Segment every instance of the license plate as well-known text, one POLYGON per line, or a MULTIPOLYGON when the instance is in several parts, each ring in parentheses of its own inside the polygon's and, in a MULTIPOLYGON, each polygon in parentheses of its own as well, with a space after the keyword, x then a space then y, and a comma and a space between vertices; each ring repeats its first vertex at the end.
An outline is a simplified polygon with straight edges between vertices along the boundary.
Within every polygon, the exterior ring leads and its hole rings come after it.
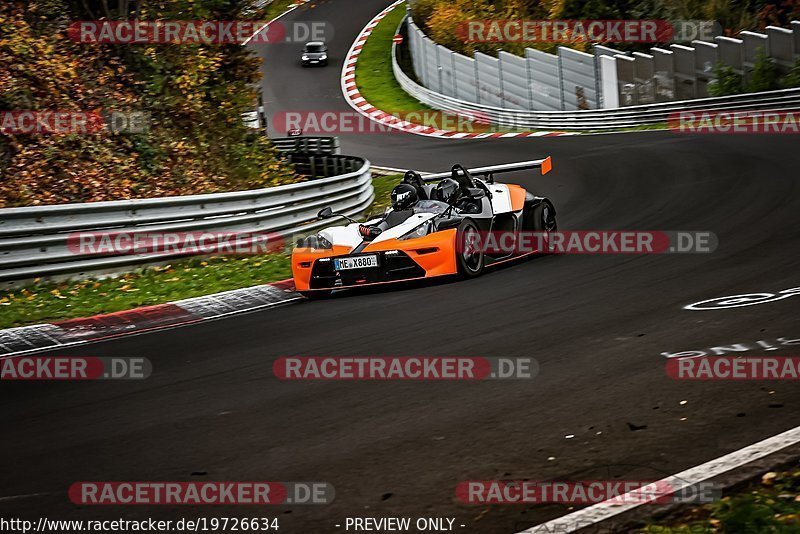
POLYGON ((377 255, 364 255, 366 256, 361 256, 341 258, 334 259, 334 268, 338 271, 344 270, 377 267, 378 265, 378 259, 377 255))

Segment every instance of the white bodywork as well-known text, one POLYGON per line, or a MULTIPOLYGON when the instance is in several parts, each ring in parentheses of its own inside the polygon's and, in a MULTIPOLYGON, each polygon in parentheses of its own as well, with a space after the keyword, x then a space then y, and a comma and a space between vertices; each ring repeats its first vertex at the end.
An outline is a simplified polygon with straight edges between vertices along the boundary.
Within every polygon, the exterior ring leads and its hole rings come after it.
MULTIPOLYGON (((382 219, 374 219, 363 223, 353 223, 343 226, 334 226, 323 229, 318 233, 323 237, 329 241, 334 245, 343 246, 353 249, 360 245, 363 240, 359 230, 360 224, 377 224, 382 219)), ((414 214, 401 224, 388 229, 383 232, 372 241, 374 243, 383 241, 394 238, 399 238, 433 218, 436 214, 428 213, 414 214)))
MULTIPOLYGON (((363 240, 359 230, 360 224, 370 225, 380 222, 380 217, 363 223, 352 223, 342 226, 332 226, 322 230, 318 233, 334 245, 343 246, 353 249, 359 246, 363 240)), ((399 238, 410 232, 417 227, 435 217, 434 213, 422 213, 413 215, 402 223, 383 232, 371 242, 376 243, 395 238, 399 238)), ((486 185, 492 193, 491 203, 494 214, 506 213, 512 211, 511 197, 507 185, 496 183, 486 185)))
POLYGON ((420 225, 433 218, 436 214, 428 213, 424 213, 420 214, 414 214, 401 224, 386 230, 376 237, 372 242, 379 242, 394 238, 398 238, 408 233, 420 225))
POLYGON ((358 232, 359 223, 352 223, 345 226, 333 226, 320 231, 319 234, 334 245, 345 246, 351 248, 351 249, 357 247, 362 241, 362 237, 358 232))
POLYGON ((506 213, 512 211, 512 207, 510 194, 507 185, 496 183, 494 184, 487 184, 487 186, 492 193, 492 207, 494 214, 506 213))

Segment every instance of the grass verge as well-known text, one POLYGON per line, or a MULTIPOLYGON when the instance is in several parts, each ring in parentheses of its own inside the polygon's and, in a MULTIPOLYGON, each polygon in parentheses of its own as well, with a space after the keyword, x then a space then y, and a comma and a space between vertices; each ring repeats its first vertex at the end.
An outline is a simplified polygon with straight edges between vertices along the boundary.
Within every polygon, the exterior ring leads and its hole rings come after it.
MULTIPOLYGON (((456 130, 468 133, 484 133, 501 131, 494 126, 467 120, 452 114, 433 109, 417 100, 404 91, 397 82, 392 69, 392 40, 399 25, 406 13, 406 3, 397 6, 378 23, 365 43, 358 57, 355 73, 355 81, 361 95, 376 108, 414 123, 419 123, 421 118, 425 125, 445 130, 456 130), (416 119, 411 114, 418 114, 416 119)), ((502 130, 508 132, 518 130, 502 130)))
POLYGON ((406 12, 406 4, 402 3, 385 16, 373 30, 363 47, 356 63, 356 83, 361 95, 375 107, 389 113, 414 112, 434 109, 425 105, 412 97, 401 88, 395 79, 392 68, 392 40, 398 27, 406 12))
MULTIPOLYGON (((291 277, 290 253, 282 252, 261 255, 243 256, 217 256, 185 259, 160 267, 145 267, 116 277, 66 282, 42 282, 0 293, 0 329, 114 312, 138 307, 158 304, 287 279, 291 277)), ((399 181, 399 176, 375 176, 373 180, 375 200, 367 211, 373 213, 382 212, 388 204, 390 190, 399 181)))
POLYGON ((789 470, 767 473, 759 481, 755 481, 713 503, 679 512, 672 520, 659 524, 651 524, 641 531, 650 534, 739 533, 800 533, 800 467, 789 470))
POLYGON ((293 5, 299 4, 298 9, 304 9, 303 3, 296 0, 274 0, 258 10, 258 14, 264 21, 271 20, 280 15, 293 5))

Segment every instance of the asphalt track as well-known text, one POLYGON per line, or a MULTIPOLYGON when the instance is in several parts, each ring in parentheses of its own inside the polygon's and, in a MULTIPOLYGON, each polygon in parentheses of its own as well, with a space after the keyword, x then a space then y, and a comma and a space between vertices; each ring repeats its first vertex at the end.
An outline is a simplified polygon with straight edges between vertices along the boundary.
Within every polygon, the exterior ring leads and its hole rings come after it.
MULTIPOLYGON (((658 132, 545 139, 449 141, 398 134, 345 136, 342 152, 364 155, 376 164, 444 171, 455 161, 474 166, 553 155, 555 171, 544 177, 529 174, 507 177, 555 200, 561 229, 713 230, 721 243, 714 254, 639 256, 547 256, 499 268, 468 282, 430 284, 338 296, 187 327, 112 340, 58 352, 75 355, 148 357, 154 364, 154 376, 142 382, 64 383, 2 383, 0 509, 1 517, 91 518, 280 517, 281 532, 335 532, 348 516, 456 517, 464 532, 512 532, 565 513, 566 506, 468 506, 456 503, 454 488, 462 480, 509 479, 654 479, 693 466, 797 425, 800 391, 795 383, 676 382, 665 375, 663 352, 800 337, 797 297, 749 307, 697 312, 682 309, 687 303, 739 293, 772 292, 800 286, 800 192, 797 136, 741 135, 691 136, 658 132), (79 480, 325 480, 335 485, 337 496, 332 506, 281 506, 273 508, 77 507, 66 499, 68 485, 79 480), (541 367, 536 380, 447 383, 280 382, 272 376, 272 361, 283 355, 395 355, 535 356, 541 367)), ((333 1, 296 11, 285 20, 329 20, 337 30, 331 45, 332 65, 325 69, 300 69, 297 45, 275 45, 266 51, 264 90, 269 110, 346 109, 338 84, 341 59, 357 33, 388 1, 333 1)), ((797 355, 797 345, 770 352, 752 350, 746 354, 797 355)))

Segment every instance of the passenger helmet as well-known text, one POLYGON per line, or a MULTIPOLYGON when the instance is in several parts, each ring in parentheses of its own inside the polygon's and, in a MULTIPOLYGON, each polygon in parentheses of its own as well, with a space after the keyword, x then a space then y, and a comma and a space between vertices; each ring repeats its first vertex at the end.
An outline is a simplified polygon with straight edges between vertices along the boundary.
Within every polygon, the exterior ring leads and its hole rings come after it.
POLYGON ((436 196, 438 200, 445 202, 449 204, 453 204, 457 198, 460 187, 459 183, 455 180, 451 178, 444 178, 436 187, 436 196))

